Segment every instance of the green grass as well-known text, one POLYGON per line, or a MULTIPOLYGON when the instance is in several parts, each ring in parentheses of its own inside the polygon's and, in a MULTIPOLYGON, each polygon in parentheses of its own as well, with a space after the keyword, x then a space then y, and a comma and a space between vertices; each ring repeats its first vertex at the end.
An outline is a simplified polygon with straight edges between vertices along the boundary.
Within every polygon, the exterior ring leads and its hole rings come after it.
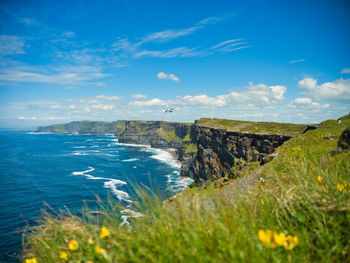
POLYGON ((131 220, 130 227, 120 225, 120 208, 111 203, 97 211, 86 211, 81 219, 68 213, 62 213, 56 217, 46 214, 41 222, 26 235, 24 258, 37 258, 39 262, 65 262, 57 258, 60 252, 66 251, 70 262, 86 262, 90 259, 94 262, 350 262, 350 184, 341 191, 339 186, 350 182, 350 153, 333 154, 330 152, 336 149, 337 139, 344 128, 350 126, 350 118, 342 120, 341 126, 334 120, 326 121, 317 129, 290 140, 277 149, 278 156, 271 162, 261 167, 254 165, 245 167, 241 178, 219 184, 215 183, 201 188, 189 188, 177 196, 164 203, 153 195, 143 195, 141 205, 134 207, 144 216, 131 220), (298 245, 290 251, 281 246, 274 248, 264 246, 258 238, 258 231, 266 229, 298 237, 298 245), (111 235, 106 238, 99 238, 101 225, 107 227, 111 235), (79 243, 79 250, 73 251, 68 250, 68 243, 74 239, 79 243), (96 245, 105 249, 107 253, 99 254, 94 250, 96 245), (90 236, 95 244, 87 243, 90 236))
POLYGON ((189 153, 191 152, 196 153, 198 149, 197 148, 196 144, 192 143, 188 145, 185 150, 185 153, 189 153))
POLYGON ((203 118, 197 121, 196 120, 197 125, 202 126, 214 128, 225 129, 231 131, 242 132, 246 133, 269 134, 281 134, 285 135, 296 136, 302 133, 306 126, 305 124, 276 123, 274 122, 260 122, 242 121, 222 119, 213 118, 215 119, 207 118, 203 118))
POLYGON ((175 129, 168 129, 168 130, 161 127, 157 130, 157 134, 162 138, 168 142, 170 142, 176 139, 175 129))

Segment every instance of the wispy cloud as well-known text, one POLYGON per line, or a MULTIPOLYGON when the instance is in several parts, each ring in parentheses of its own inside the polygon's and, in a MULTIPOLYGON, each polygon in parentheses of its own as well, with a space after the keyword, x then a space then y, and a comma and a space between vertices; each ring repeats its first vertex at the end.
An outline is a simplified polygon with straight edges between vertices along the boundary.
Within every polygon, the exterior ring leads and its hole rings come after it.
POLYGON ((292 63, 297 63, 304 62, 307 60, 305 59, 299 59, 295 60, 292 60, 287 63, 289 63, 294 64, 292 63))
POLYGON ((214 50, 222 52, 227 53, 242 49, 248 48, 252 47, 247 45, 246 46, 247 42, 239 42, 242 40, 246 40, 243 38, 239 38, 237 39, 233 39, 224 41, 217 44, 211 47, 212 50, 214 50))
POLYGON ((179 47, 180 48, 175 48, 167 50, 146 50, 140 51, 134 54, 133 58, 150 57, 166 58, 183 57, 191 57, 198 56, 202 54, 202 52, 197 51, 196 52, 197 48, 179 47))
POLYGON ((136 100, 140 100, 145 99, 148 97, 146 95, 140 94, 134 94, 130 96, 133 98, 131 99, 136 100))
POLYGON ((25 43, 23 39, 17 36, 0 35, 0 56, 13 55, 19 54, 23 54, 25 53, 24 46, 25 43))
POLYGON ((350 72, 350 68, 344 68, 343 70, 342 68, 341 74, 349 74, 350 72))
POLYGON ((102 78, 107 76, 106 74, 102 73, 100 69, 92 67, 86 66, 84 67, 66 67, 52 68, 49 72, 48 69, 43 70, 43 69, 36 67, 27 67, 7 69, 3 70, 0 74, 0 81, 21 82, 46 83, 59 84, 76 84, 88 81, 102 78))
POLYGON ((157 78, 160 79, 169 79, 175 82, 179 82, 180 81, 179 77, 178 77, 175 75, 171 73, 172 74, 167 74, 163 72, 159 72, 157 75, 157 78))

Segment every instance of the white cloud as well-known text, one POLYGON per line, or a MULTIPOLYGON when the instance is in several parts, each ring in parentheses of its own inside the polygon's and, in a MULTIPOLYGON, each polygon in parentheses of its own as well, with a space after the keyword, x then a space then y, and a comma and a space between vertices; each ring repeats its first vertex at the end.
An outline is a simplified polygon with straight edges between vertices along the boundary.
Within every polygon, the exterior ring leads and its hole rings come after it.
MULTIPOLYGON (((268 86, 264 84, 256 84, 250 83, 248 87, 241 91, 233 91, 227 94, 220 95, 213 97, 211 97, 206 94, 194 95, 196 96, 189 95, 182 97, 180 97, 174 100, 163 101, 157 98, 145 102, 139 101, 132 102, 131 104, 139 107, 158 106, 178 105, 189 106, 212 107, 222 107, 233 104, 236 105, 252 105, 252 107, 258 105, 262 105, 266 106, 277 102, 284 99, 284 94, 286 91, 286 86, 268 86)), ((160 77, 164 78, 166 74, 161 72, 160 77)))
POLYGON ((306 94, 313 98, 317 100, 329 100, 342 101, 346 101, 350 100, 350 79, 344 79, 340 78, 332 82, 326 82, 320 85, 317 84, 317 80, 310 78, 305 78, 300 80, 298 84, 300 88, 306 89, 306 94))
POLYGON ((325 104, 321 105, 320 103, 312 101, 312 99, 307 97, 300 97, 295 99, 288 105, 286 105, 290 108, 298 108, 302 107, 315 108, 322 108, 324 109, 329 108, 330 105, 329 104, 325 104))
POLYGON ((287 63, 289 63, 294 64, 292 63, 297 63, 304 62, 307 60, 305 59, 295 59, 297 60, 292 60, 287 63))
POLYGON ((113 101, 119 100, 122 98, 118 96, 110 96, 101 95, 94 97, 98 100, 113 101))
POLYGON ((17 54, 23 54, 25 53, 24 48, 24 42, 20 37, 16 36, 14 36, 0 35, 0 56, 12 55, 17 54))
POLYGON ((350 68, 344 68, 343 70, 342 68, 341 74, 346 74, 350 73, 350 68))
POLYGON ((145 99, 148 97, 146 95, 140 94, 134 94, 130 96, 133 98, 131 99, 136 100, 140 100, 145 99))
POLYGON ((160 79, 169 79, 175 81, 173 82, 178 82, 181 80, 178 77, 171 73, 172 74, 167 74, 163 72, 159 72, 157 75, 157 78, 160 79))
POLYGON ((153 98, 155 99, 152 99, 148 101, 139 101, 131 102, 130 105, 134 105, 140 107, 144 107, 161 106, 167 106, 168 104, 168 103, 157 98, 153 98))
POLYGON ((295 104, 302 105, 310 105, 312 103, 312 99, 310 98, 305 97, 301 98, 297 98, 293 100, 294 105, 295 104))

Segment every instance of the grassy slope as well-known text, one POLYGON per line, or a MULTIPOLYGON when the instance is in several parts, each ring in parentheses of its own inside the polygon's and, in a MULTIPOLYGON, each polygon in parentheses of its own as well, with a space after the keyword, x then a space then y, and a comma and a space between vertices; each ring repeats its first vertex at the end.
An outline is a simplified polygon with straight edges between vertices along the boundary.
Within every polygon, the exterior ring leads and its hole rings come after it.
POLYGON ((140 210, 144 216, 131 221, 132 228, 119 225, 120 212, 114 207, 101 209, 98 219, 93 212, 86 213, 86 218, 82 219, 69 215, 62 215, 58 218, 47 216, 31 235, 27 235, 28 245, 25 251, 26 257, 37 257, 39 262, 59 262, 58 256, 61 251, 67 252, 69 260, 89 260, 105 262, 327 262, 345 262, 350 260, 350 192, 340 191, 337 186, 350 181, 350 153, 344 153, 332 156, 328 153, 336 148, 337 138, 343 129, 350 126, 350 117, 342 119, 342 124, 338 126, 338 121, 332 120, 323 123, 320 128, 290 140, 277 150, 278 156, 271 162, 262 167, 252 166, 244 170, 245 176, 229 183, 221 188, 208 187, 204 189, 188 189, 176 198, 163 204, 159 199, 148 197, 144 198, 144 206, 140 210), (282 247, 272 248, 265 247, 259 240, 257 234, 260 229, 268 229, 298 237, 299 244, 293 250, 287 250, 282 247), (99 238, 100 227, 96 225, 96 221, 108 228, 111 234, 106 238, 99 238), (77 240, 80 245, 78 251, 69 251, 68 244, 71 239, 77 240), (99 254, 93 249, 97 245, 105 249, 107 253, 99 254), (94 244, 88 244, 88 237, 93 237, 94 244))
POLYGON ((200 126, 210 127, 215 128, 226 129, 230 131, 242 132, 246 133, 269 134, 280 134, 294 136, 299 135, 306 127, 306 125, 302 124, 279 123, 271 122, 260 122, 242 121, 222 119, 213 118, 215 119, 207 118, 203 118, 195 122, 200 126))

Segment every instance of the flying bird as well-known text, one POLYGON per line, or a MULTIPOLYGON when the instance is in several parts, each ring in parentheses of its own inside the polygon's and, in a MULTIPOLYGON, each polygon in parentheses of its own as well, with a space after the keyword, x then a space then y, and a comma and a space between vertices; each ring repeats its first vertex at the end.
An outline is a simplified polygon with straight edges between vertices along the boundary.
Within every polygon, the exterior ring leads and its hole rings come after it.
POLYGON ((175 110, 172 108, 168 109, 166 109, 165 112, 166 114, 167 112, 171 113, 175 110))

